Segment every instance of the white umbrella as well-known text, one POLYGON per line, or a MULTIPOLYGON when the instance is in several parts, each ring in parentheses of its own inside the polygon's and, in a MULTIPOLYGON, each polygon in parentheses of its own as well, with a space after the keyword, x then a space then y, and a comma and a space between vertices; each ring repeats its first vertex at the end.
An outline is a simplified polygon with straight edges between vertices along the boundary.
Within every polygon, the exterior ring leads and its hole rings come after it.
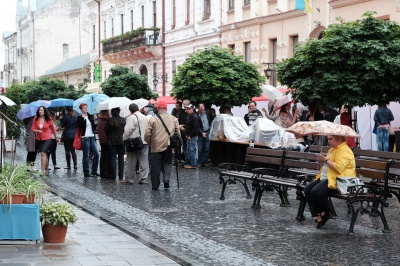
POLYGON ((149 104, 149 100, 148 100, 141 98, 140 99, 136 99, 131 102, 134 103, 138 105, 139 110, 141 110, 141 109, 149 104))
POLYGON ((1 95, 0 96, 0 105, 4 104, 3 103, 8 106, 12 106, 17 104, 16 103, 12 101, 12 100, 5 96, 1 95))
POLYGON ((120 116, 124 117, 130 114, 129 110, 129 106, 132 102, 129 98, 125 97, 113 97, 101 102, 96 106, 95 110, 98 111, 105 110, 109 110, 115 108, 119 108, 121 109, 120 116))
POLYGON ((277 110, 282 106, 292 101, 293 100, 292 98, 292 94, 288 93, 290 94, 285 95, 283 98, 277 99, 277 100, 274 104, 274 110, 277 110))
POLYGON ((277 98, 279 98, 283 97, 283 95, 281 91, 275 87, 271 85, 267 85, 263 84, 261 87, 263 91, 264 96, 268 98, 268 100, 273 101, 277 98))

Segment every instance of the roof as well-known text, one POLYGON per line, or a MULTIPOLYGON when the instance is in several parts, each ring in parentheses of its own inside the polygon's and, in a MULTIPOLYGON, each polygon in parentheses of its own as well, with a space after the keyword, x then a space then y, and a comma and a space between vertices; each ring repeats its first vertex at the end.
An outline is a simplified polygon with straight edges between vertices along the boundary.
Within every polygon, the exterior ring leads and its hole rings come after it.
POLYGON ((3 34, 3 38, 5 39, 12 35, 14 32, 6 31, 4 31, 3 34))
POLYGON ((89 53, 86 54, 77 56, 70 58, 58 65, 50 69, 45 72, 44 76, 52 75, 56 74, 70 71, 77 70, 84 68, 89 64, 89 53))

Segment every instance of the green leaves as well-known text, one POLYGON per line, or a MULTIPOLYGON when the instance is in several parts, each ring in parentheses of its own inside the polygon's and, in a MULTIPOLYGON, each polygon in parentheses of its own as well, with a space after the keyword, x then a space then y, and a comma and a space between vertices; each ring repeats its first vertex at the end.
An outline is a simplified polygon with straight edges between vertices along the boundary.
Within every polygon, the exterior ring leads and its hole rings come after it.
POLYGON ((381 20, 374 18, 374 12, 366 12, 362 20, 338 24, 332 24, 325 31, 322 38, 318 40, 314 39, 308 41, 297 49, 293 57, 284 61, 277 66, 277 76, 280 83, 296 89, 295 96, 305 104, 311 103, 324 105, 337 106, 347 103, 352 106, 362 106, 366 104, 372 105, 397 100, 399 93, 398 86, 400 79, 397 74, 400 68, 400 27, 396 22, 381 20))
POLYGON ((66 226, 69 224, 74 224, 78 219, 73 211, 73 207, 64 202, 65 203, 49 202, 45 202, 40 205, 40 220, 42 225, 49 224, 54 225, 52 226, 58 225, 62 225, 66 226))
POLYGON ((244 62, 242 57, 232 55, 230 50, 221 48, 214 46, 196 52, 190 55, 189 59, 185 61, 182 65, 178 66, 178 73, 173 77, 172 85, 174 86, 172 95, 179 99, 189 99, 196 104, 202 102, 209 106, 212 104, 230 107, 245 104, 253 97, 261 94, 260 84, 264 82, 265 78, 258 73, 257 67, 252 64, 244 62))
POLYGON ((148 84, 147 76, 137 74, 130 71, 128 67, 122 66, 115 66, 110 69, 111 74, 107 80, 100 85, 104 93, 105 94, 111 97, 122 97, 124 96, 131 99, 135 99, 142 98, 146 99, 157 98, 157 95, 152 92, 148 84))

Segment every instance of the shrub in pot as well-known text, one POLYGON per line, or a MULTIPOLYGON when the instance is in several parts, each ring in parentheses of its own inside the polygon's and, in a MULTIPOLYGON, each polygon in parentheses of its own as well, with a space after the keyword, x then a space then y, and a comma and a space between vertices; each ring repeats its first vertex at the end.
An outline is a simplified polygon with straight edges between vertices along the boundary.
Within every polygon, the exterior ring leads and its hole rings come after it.
POLYGON ((40 219, 42 226, 42 230, 44 241, 48 243, 63 243, 65 240, 67 229, 68 224, 73 224, 77 221, 77 217, 73 210, 72 206, 66 203, 48 202, 43 202, 40 206, 40 219))
POLYGON ((30 198, 29 203, 33 203, 32 201, 32 194, 36 194, 33 198, 41 198, 47 189, 47 185, 40 179, 32 178, 27 170, 27 166, 22 164, 18 164, 12 165, 5 163, 0 174, 0 203, 10 204, 10 212, 11 210, 11 204, 23 203, 25 198, 30 198), (16 196, 20 196, 21 200, 20 202, 16 202, 16 196))

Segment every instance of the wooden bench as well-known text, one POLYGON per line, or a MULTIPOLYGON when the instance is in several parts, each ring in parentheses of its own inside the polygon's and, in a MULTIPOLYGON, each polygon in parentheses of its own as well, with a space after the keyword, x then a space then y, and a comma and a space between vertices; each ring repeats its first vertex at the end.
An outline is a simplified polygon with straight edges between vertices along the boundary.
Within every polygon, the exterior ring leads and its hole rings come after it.
POLYGON ((271 172, 269 173, 275 174, 276 171, 282 170, 283 158, 285 151, 281 150, 277 150, 258 148, 252 148, 248 147, 246 151, 245 164, 243 165, 232 163, 224 163, 219 165, 219 176, 220 184, 222 184, 222 188, 220 197, 220 201, 225 199, 224 195, 227 184, 235 184, 238 182, 242 184, 245 189, 248 198, 252 198, 249 191, 247 184, 248 180, 252 181, 255 174, 253 170, 259 167, 268 167, 271 172))
MULTIPOLYGON (((388 185, 389 193, 395 196, 400 204, 400 153, 394 152, 390 152, 370 150, 354 149, 354 155, 358 158, 362 158, 372 160, 378 160, 383 161, 392 160, 394 161, 390 168, 389 172, 388 181, 388 185)), ((376 185, 382 185, 382 182, 376 182, 374 179, 373 182, 376 185)), ((370 182, 372 180, 363 180, 366 182, 370 182)))
MULTIPOLYGON (((388 207, 387 198, 389 194, 388 181, 390 167, 395 161, 389 160, 384 161, 356 158, 356 168, 357 176, 363 176, 376 182, 380 182, 381 186, 377 186, 373 184, 367 184, 361 187, 354 187, 347 196, 337 193, 332 194, 331 197, 347 201, 348 210, 352 215, 348 235, 354 234, 354 226, 359 213, 371 214, 380 217, 384 226, 383 232, 390 232, 384 213, 384 207, 388 207)), ((296 219, 300 221, 304 220, 304 214, 306 203, 304 192, 304 188, 308 182, 314 179, 315 175, 319 173, 319 164, 317 160, 318 154, 314 153, 305 153, 293 151, 286 151, 283 164, 285 174, 281 174, 281 176, 271 176, 267 170, 264 175, 263 169, 258 169, 253 176, 253 187, 256 191, 255 201, 256 201, 255 207, 259 208, 262 191, 267 191, 271 188, 277 190, 281 198, 281 206, 289 206, 284 188, 296 188, 296 197, 299 201, 298 211, 296 219)), ((330 208, 334 211, 333 204, 330 208)))

